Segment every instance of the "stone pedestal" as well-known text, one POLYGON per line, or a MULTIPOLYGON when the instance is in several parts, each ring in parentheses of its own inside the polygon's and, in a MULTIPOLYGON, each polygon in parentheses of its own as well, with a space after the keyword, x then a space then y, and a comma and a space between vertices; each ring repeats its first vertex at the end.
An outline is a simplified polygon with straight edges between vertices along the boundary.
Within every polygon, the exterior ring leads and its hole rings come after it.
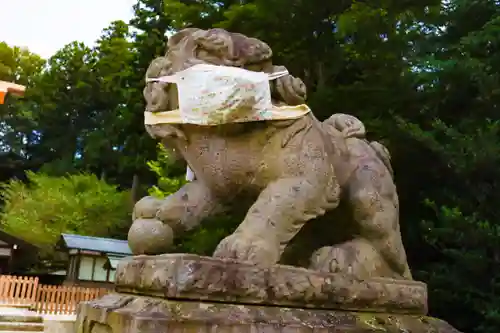
POLYGON ((77 333, 247 333, 298 333, 357 332, 460 333, 442 320, 427 317, 427 294, 426 285, 420 282, 377 278, 367 281, 361 281, 349 276, 320 273, 300 268, 279 265, 266 269, 245 263, 183 254, 169 254, 160 256, 139 256, 123 260, 118 267, 116 277, 116 293, 108 295, 98 300, 80 304, 77 322, 77 333))

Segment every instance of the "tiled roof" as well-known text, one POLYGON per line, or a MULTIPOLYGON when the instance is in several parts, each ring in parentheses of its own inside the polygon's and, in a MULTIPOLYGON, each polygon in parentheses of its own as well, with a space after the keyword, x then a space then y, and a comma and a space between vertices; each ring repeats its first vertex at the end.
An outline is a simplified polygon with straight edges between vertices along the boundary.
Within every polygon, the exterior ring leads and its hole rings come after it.
POLYGON ((61 234, 61 241, 65 248, 70 249, 76 249, 93 251, 107 253, 119 254, 128 256, 132 254, 127 241, 105 238, 94 237, 77 235, 69 234, 61 234))

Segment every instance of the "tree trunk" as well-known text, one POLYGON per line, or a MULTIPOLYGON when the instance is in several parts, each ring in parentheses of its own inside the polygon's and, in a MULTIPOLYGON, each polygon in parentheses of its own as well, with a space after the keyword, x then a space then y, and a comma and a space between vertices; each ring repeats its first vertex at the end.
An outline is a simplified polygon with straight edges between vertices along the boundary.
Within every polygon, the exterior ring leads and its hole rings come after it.
POLYGON ((134 174, 132 183, 131 192, 131 203, 133 208, 135 204, 139 199, 139 195, 140 195, 139 191, 140 183, 140 179, 138 174, 134 174))
POLYGON ((106 171, 107 170, 103 169, 102 168, 100 178, 102 181, 106 181, 106 171))

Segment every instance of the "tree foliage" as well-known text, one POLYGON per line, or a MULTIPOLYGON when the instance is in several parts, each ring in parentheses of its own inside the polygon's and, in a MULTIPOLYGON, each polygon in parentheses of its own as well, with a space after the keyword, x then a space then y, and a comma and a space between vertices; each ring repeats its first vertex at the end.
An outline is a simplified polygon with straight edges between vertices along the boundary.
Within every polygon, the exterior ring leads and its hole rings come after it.
POLYGON ((147 162, 147 164, 150 169, 156 176, 158 180, 158 184, 151 187, 148 191, 150 195, 159 198, 164 198, 177 191, 180 187, 186 183, 184 175, 182 173, 182 168, 178 165, 180 164, 184 167, 184 163, 179 163, 170 155, 168 150, 161 144, 157 144, 157 148, 158 150, 156 159, 147 162))
POLYGON ((42 173, 29 172, 27 176, 29 182, 25 183, 14 179, 3 185, 2 192, 4 207, 0 216, 2 229, 9 233, 19 236, 25 240, 41 248, 43 256, 49 256, 53 253, 54 248, 62 233, 70 233, 97 236, 109 236, 124 238, 131 219, 130 212, 129 193, 117 191, 116 187, 108 184, 91 174, 80 174, 63 177, 52 177, 42 173))
MULTIPOLYGON (((0 152, 4 153, 9 151, 19 154, 25 154, 31 144, 37 141, 37 137, 34 131, 37 127, 35 118, 36 112, 35 110, 36 106, 30 99, 31 93, 29 90, 25 99, 19 99, 12 95, 8 95, 6 103, 0 106, 0 152)), ((13 81, 28 86, 32 86, 34 82, 39 78, 45 64, 45 60, 41 59, 39 56, 19 47, 10 47, 5 42, 0 42, 0 80, 11 82, 13 81)))

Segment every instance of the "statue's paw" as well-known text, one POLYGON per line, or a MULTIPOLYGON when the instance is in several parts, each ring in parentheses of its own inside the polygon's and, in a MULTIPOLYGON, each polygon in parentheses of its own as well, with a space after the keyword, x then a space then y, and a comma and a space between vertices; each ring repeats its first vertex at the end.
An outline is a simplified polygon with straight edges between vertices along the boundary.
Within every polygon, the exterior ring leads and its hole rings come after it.
POLYGON ((242 234, 232 234, 221 241, 214 252, 214 257, 235 259, 243 261, 248 261, 260 265, 271 265, 278 262, 280 254, 279 245, 272 241, 259 237, 254 236, 250 237, 242 234))
POLYGON ((129 230, 128 237, 128 242, 133 254, 138 255, 144 254, 149 255, 154 255, 167 253, 173 245, 174 234, 172 228, 158 220, 154 219, 136 219, 133 223, 129 230))
POLYGON ((151 196, 146 196, 141 199, 135 204, 133 212, 132 220, 141 219, 151 219, 155 218, 158 210, 161 206, 164 201, 151 196))
MULTIPOLYGON (((155 218, 170 226, 176 233, 184 231, 188 225, 186 217, 190 215, 190 211, 186 208, 186 204, 184 201, 180 200, 178 196, 171 196, 168 200, 164 200, 157 210, 155 218)), ((185 200, 189 200, 189 196, 185 195, 185 200)))
POLYGON ((322 272, 335 273, 349 273, 349 266, 346 260, 344 252, 341 248, 333 246, 327 246, 319 249, 315 251, 311 257, 310 269, 322 272))
POLYGON ((321 248, 314 252, 311 258, 311 263, 310 268, 321 272, 338 273, 353 275, 361 279, 365 279, 373 277, 394 277, 392 270, 388 266, 378 252, 371 243, 363 239, 359 238, 334 246, 329 246, 321 248))

